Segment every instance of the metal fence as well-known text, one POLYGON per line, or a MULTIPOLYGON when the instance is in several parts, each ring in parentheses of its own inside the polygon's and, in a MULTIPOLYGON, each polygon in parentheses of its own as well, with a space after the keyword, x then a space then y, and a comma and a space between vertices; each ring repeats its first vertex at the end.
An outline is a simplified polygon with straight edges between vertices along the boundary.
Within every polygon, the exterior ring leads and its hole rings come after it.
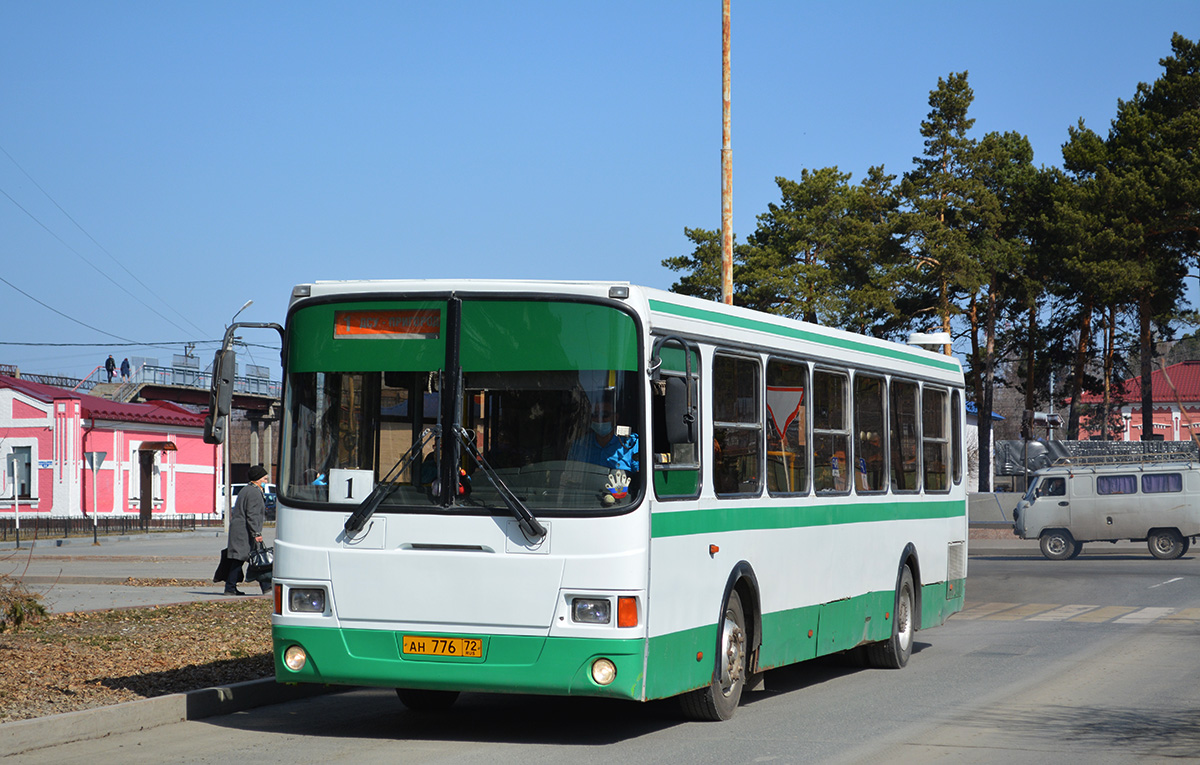
MULTIPOLYGON (((180 386, 207 389, 211 388, 212 376, 211 371, 192 368, 143 365, 134 374, 129 384, 154 384, 180 386)), ((235 376, 234 381, 235 392, 277 397, 281 396, 281 382, 258 376, 235 376)))
MULTIPOLYGON (((98 535, 107 536, 133 533, 193 531, 206 528, 223 528, 223 519, 216 515, 182 515, 153 518, 146 524, 141 523, 140 516, 131 514, 97 518, 95 528, 90 518, 22 517, 19 532, 20 539, 24 541, 36 539, 52 539, 98 535)), ((0 518, 0 541, 17 540, 18 534, 14 518, 0 518)))

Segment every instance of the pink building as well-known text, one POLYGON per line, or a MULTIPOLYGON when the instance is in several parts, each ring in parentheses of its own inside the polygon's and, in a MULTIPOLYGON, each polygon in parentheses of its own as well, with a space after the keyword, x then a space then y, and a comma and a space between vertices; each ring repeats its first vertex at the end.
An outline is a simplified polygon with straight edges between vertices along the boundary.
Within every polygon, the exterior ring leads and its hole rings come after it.
POLYGON ((0 514, 11 513, 15 502, 22 516, 78 517, 82 515, 150 512, 154 516, 213 514, 216 509, 222 456, 220 448, 203 442, 203 417, 170 402, 121 403, 52 386, 0 375, 0 514), (94 476, 88 465, 85 453, 106 454, 94 476))
MULTIPOLYGON (((1173 441, 1190 441, 1192 431, 1200 432, 1200 361, 1185 361, 1166 367, 1166 376, 1160 368, 1151 374, 1153 436, 1158 440, 1173 441)), ((1114 412, 1110 422, 1110 432, 1115 440, 1130 441, 1143 441, 1143 427, 1141 409, 1141 376, 1127 380, 1115 394, 1114 412)), ((1099 436, 1101 429, 1097 421, 1085 421, 1078 436, 1082 440, 1099 436)), ((1085 405, 1098 408, 1102 405, 1102 396, 1095 394, 1084 394, 1080 398, 1085 405)))

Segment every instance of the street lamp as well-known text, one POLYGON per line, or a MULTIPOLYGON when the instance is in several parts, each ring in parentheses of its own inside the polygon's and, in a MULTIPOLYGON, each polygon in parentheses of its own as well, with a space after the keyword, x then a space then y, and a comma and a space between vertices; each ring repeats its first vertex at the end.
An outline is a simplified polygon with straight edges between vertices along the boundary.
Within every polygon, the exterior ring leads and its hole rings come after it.
MULTIPOLYGON (((231 469, 230 451, 231 413, 226 413, 225 418, 225 441, 222 445, 224 460, 224 510, 223 517, 225 534, 228 535, 230 523, 230 516, 232 508, 231 485, 230 475, 231 469)), ((249 299, 231 318, 229 326, 232 327, 236 320, 238 315, 253 304, 253 300, 249 299)), ((214 367, 214 376, 217 371, 214 367)))

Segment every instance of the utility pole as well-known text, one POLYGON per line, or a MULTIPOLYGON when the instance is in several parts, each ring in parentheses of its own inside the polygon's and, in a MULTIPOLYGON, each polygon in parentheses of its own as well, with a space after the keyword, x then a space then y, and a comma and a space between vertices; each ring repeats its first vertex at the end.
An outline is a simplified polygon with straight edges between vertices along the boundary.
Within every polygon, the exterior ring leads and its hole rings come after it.
POLYGON ((725 304, 733 304, 732 258, 733 253, 732 202, 731 104, 730 37, 731 20, 730 9, 730 0, 723 0, 723 142, 721 155, 722 165, 722 299, 725 304))

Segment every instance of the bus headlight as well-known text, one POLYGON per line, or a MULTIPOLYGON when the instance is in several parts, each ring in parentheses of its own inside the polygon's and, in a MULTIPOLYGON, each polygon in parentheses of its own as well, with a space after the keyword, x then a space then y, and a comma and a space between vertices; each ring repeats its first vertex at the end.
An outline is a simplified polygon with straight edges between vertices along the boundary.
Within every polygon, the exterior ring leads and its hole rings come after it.
POLYGON ((591 674, 594 681, 599 685, 606 686, 612 683, 616 677, 616 668, 613 662, 606 658, 601 658, 594 661, 591 668, 591 674))
POLYGON ((325 590, 321 588, 290 588, 288 600, 290 611, 304 613, 325 613, 326 597, 325 590))
POLYGON ((307 659, 305 650, 301 647, 296 645, 292 645, 285 650, 283 659, 285 664, 290 670, 298 672, 305 666, 307 659))
POLYGON ((571 602, 572 620, 579 623, 600 624, 609 624, 611 617, 611 605, 609 599, 575 598, 571 602))

